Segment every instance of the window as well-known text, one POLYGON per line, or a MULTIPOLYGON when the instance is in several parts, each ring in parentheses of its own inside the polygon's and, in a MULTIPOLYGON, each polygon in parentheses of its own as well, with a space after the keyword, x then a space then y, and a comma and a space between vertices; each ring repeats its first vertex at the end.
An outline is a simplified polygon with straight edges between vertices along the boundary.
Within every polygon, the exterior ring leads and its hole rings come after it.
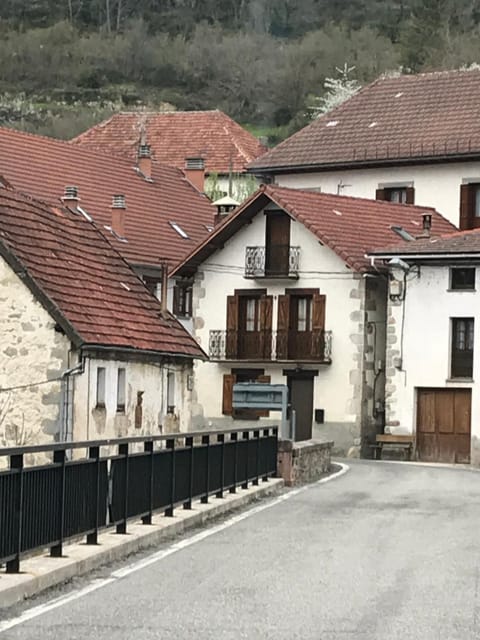
POLYGON ((394 185, 390 186, 382 186, 377 189, 376 194, 376 199, 386 201, 403 204, 414 204, 415 197, 414 196, 414 188, 406 185, 394 185))
POLYGON ((147 288, 153 295, 159 299, 161 298, 161 279, 156 278, 147 276, 142 277, 144 283, 147 288))
POLYGON ((259 329, 258 298, 244 298, 245 310, 245 324, 244 329, 248 332, 258 331, 259 329))
POLYGON ((125 413, 126 384, 126 370, 123 368, 119 368, 117 374, 117 413, 125 413))
POLYGON ((192 283, 183 283, 181 282, 176 284, 174 288, 173 305, 173 314, 180 317, 191 317, 192 313, 192 283))
POLYGON ((472 378, 473 374, 474 327, 474 318, 453 318, 452 321, 451 366, 451 378, 472 378))
POLYGON ((230 374, 223 375, 223 388, 222 411, 223 415, 230 415, 235 419, 256 419, 260 417, 269 417, 269 410, 244 409, 233 409, 233 387, 236 382, 253 382, 270 383, 270 376, 266 376, 263 369, 232 369, 230 374))
POLYGON ((450 271, 450 286, 451 290, 475 290, 475 268, 451 268, 450 271))
POLYGON ((296 327, 298 332, 304 332, 312 330, 312 296, 306 297, 297 297, 293 299, 296 303, 297 310, 296 317, 296 327))
POLYGON ((189 239, 189 237, 187 233, 182 229, 178 223, 170 221, 170 224, 173 229, 183 238, 185 239, 189 239))
POLYGON ((105 391, 106 369, 103 367, 97 367, 96 397, 96 408, 105 408, 105 391))
POLYGON ((461 185, 460 196, 460 229, 465 230, 480 227, 480 182, 470 182, 461 185))
POLYGON ((167 376, 167 413, 172 414, 175 412, 175 371, 168 371, 167 376))

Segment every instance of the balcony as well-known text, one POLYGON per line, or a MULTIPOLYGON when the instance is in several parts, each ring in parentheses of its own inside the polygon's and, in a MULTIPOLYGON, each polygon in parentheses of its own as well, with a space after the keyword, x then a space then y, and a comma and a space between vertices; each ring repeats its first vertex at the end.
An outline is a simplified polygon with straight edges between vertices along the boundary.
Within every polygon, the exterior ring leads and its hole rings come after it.
POLYGON ((246 247, 245 260, 245 278, 252 278, 256 279, 267 278, 290 278, 294 279, 298 278, 299 270, 300 246, 293 247, 288 245, 273 245, 269 247, 261 246, 254 246, 246 247))
POLYGON ((211 330, 209 337, 209 356, 212 361, 289 362, 307 362, 325 364, 332 364, 332 331, 314 331, 308 332, 286 331, 261 331, 245 332, 218 330, 211 330))

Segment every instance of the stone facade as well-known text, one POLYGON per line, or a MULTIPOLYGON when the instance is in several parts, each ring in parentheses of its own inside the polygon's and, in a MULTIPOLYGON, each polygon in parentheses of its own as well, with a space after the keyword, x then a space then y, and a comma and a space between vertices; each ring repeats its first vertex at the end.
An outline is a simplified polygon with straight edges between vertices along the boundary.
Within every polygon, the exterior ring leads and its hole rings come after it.
POLYGON ((292 486, 316 481, 331 470, 331 455, 333 442, 328 442, 313 440, 295 443, 287 440, 282 440, 278 442, 277 472, 278 476, 282 477, 286 486, 292 486))

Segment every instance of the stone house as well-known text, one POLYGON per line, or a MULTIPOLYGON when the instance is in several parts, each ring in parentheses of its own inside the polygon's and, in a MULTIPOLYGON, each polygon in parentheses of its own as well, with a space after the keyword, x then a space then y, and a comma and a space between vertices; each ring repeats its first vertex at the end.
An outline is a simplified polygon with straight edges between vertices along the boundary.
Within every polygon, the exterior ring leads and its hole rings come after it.
MULTIPOLYGON (((186 173, 152 160, 148 146, 139 146, 133 159, 117 158, 106 152, 100 153, 62 141, 0 127, 0 173, 16 188, 54 205, 66 205, 73 211, 82 211, 94 219, 102 228, 113 245, 143 279, 146 285, 160 298, 162 290, 162 274, 184 257, 212 230, 216 211, 209 199, 192 184, 203 180, 203 170, 194 169, 186 173)), ((166 288, 167 306, 189 327, 191 288, 189 282, 179 283, 176 290, 171 280, 166 288)))
POLYGON ((197 343, 176 319, 164 309, 101 231, 86 215, 59 206, 53 207, 13 190, 5 179, 0 178, 0 446, 26 445, 57 440, 101 439, 118 436, 156 434, 169 430, 186 430, 190 426, 193 359, 206 357, 197 343))
POLYGON ((415 434, 416 440, 416 456, 423 461, 480 464, 480 394, 475 383, 480 377, 479 341, 480 307, 478 284, 480 277, 480 231, 456 232, 442 237, 414 241, 399 247, 380 249, 370 254, 373 261, 381 268, 386 265, 390 272, 388 308, 388 328, 386 378, 386 429, 393 433, 415 434))
POLYGON ((480 69, 473 69, 379 78, 339 106, 319 118, 250 164, 250 170, 264 181, 272 181, 282 186, 318 190, 323 192, 393 201, 433 207, 453 223, 463 229, 480 227, 480 126, 477 115, 477 106, 480 99, 480 69))
POLYGON ((218 110, 209 111, 125 112, 115 114, 107 120, 95 126, 76 137, 71 142, 76 145, 129 158, 135 160, 138 145, 142 139, 148 141, 154 158, 158 161, 182 169, 200 167, 204 166, 206 173, 206 184, 201 186, 213 201, 227 194, 241 202, 254 191, 257 185, 254 178, 246 173, 247 165, 267 150, 259 140, 224 113, 218 110))
MULTIPOLYGON (((313 434, 335 441, 337 452, 368 451, 368 443, 383 426, 384 374, 387 286, 385 277, 375 269, 365 257, 366 249, 403 242, 406 234, 420 234, 425 208, 311 192, 269 185, 264 186, 226 218, 172 273, 172 277, 193 278, 193 303, 194 335, 210 359, 195 366, 196 382, 192 410, 192 422, 195 428, 236 426, 238 420, 262 424, 270 419, 278 423, 279 416, 263 412, 240 411, 232 407, 233 383, 253 380, 289 385, 291 404, 297 419, 297 439, 309 438, 313 434)), ((454 227, 433 210, 428 210, 436 233, 451 231, 454 227)))

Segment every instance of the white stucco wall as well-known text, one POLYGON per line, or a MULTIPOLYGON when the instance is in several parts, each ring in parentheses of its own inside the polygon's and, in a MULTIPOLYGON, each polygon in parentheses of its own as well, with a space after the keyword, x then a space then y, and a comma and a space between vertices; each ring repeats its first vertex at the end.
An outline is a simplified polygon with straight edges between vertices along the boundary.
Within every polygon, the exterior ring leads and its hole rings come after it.
POLYGON ((69 340, 61 333, 55 330, 55 322, 44 308, 33 296, 27 287, 4 260, 0 257, 0 446, 19 446, 51 442, 60 435, 62 386, 59 381, 45 382, 59 377, 68 367, 69 340), (10 388, 31 385, 24 388, 10 388))
MULTIPOLYGON (((326 425, 318 425, 318 435, 332 436, 331 426, 343 428, 343 435, 337 432, 336 439, 344 440, 346 449, 359 437, 363 373, 363 360, 365 279, 353 273, 335 253, 318 242, 317 238, 302 225, 292 220, 291 227, 291 246, 300 246, 300 277, 296 280, 253 280, 244 278, 245 247, 265 244, 265 215, 261 212, 218 251, 200 266, 195 282, 193 307, 195 335, 202 347, 208 352, 209 330, 226 330, 226 298, 237 289, 253 289, 266 288, 269 295, 273 295, 273 332, 277 327, 278 295, 285 293, 285 288, 319 288, 321 293, 326 295, 326 311, 325 330, 333 330, 332 365, 301 365, 306 369, 319 369, 319 374, 314 380, 314 408, 324 408, 326 425)), ((232 420, 222 415, 222 389, 223 375, 230 372, 230 368, 247 368, 250 363, 220 363, 197 363, 195 370, 195 396, 193 410, 194 424, 200 427, 210 424, 216 425, 219 419, 232 420)), ((255 368, 263 368, 273 383, 287 384, 281 370, 294 368, 295 364, 262 363, 250 364, 255 368)))
POLYGON ((192 375, 194 369, 189 365, 180 365, 140 362, 130 362, 87 357, 83 374, 75 377, 74 404, 75 408, 73 440, 101 439, 115 437, 154 435, 189 430, 191 414, 191 392, 187 388, 188 377, 192 375), (126 400, 124 412, 117 412, 117 377, 119 368, 126 368, 126 400), (105 407, 97 408, 97 367, 104 367, 106 371, 105 390, 105 407), (174 391, 174 412, 170 415, 166 410, 169 403, 167 396, 167 376, 170 371, 175 376, 174 391), (143 391, 142 402, 142 419, 140 428, 135 428, 135 409, 137 405, 137 395, 138 391, 143 391))
POLYGON ((297 188, 321 188, 322 192, 375 199, 376 191, 380 184, 411 184, 415 189, 415 205, 432 206, 454 224, 459 225, 460 187, 463 181, 480 181, 480 162, 450 163, 431 165, 418 165, 402 167, 328 171, 315 173, 281 174, 275 177, 275 182, 282 186, 297 188), (339 184, 344 186, 339 189, 339 184))
MULTIPOLYGON (((404 304, 389 303, 387 360, 386 413, 387 425, 393 430, 415 433, 416 423, 416 389, 420 387, 458 388, 463 387, 472 389, 472 438, 480 438, 480 396, 474 382, 480 380, 480 359, 477 355, 480 327, 480 301, 478 291, 449 291, 449 267, 430 267, 422 266, 419 275, 408 275, 407 290, 404 304), (451 317, 473 317, 475 321, 475 343, 473 381, 450 380, 451 317), (402 370, 393 366, 392 357, 402 357, 402 370), (402 318, 404 313, 402 346, 402 318)), ((477 288, 480 276, 480 269, 476 269, 477 288)), ((402 281, 401 272, 395 276, 402 281)), ((480 462, 480 453, 477 453, 477 463, 480 462)), ((472 448, 472 461, 474 452, 472 448)))

